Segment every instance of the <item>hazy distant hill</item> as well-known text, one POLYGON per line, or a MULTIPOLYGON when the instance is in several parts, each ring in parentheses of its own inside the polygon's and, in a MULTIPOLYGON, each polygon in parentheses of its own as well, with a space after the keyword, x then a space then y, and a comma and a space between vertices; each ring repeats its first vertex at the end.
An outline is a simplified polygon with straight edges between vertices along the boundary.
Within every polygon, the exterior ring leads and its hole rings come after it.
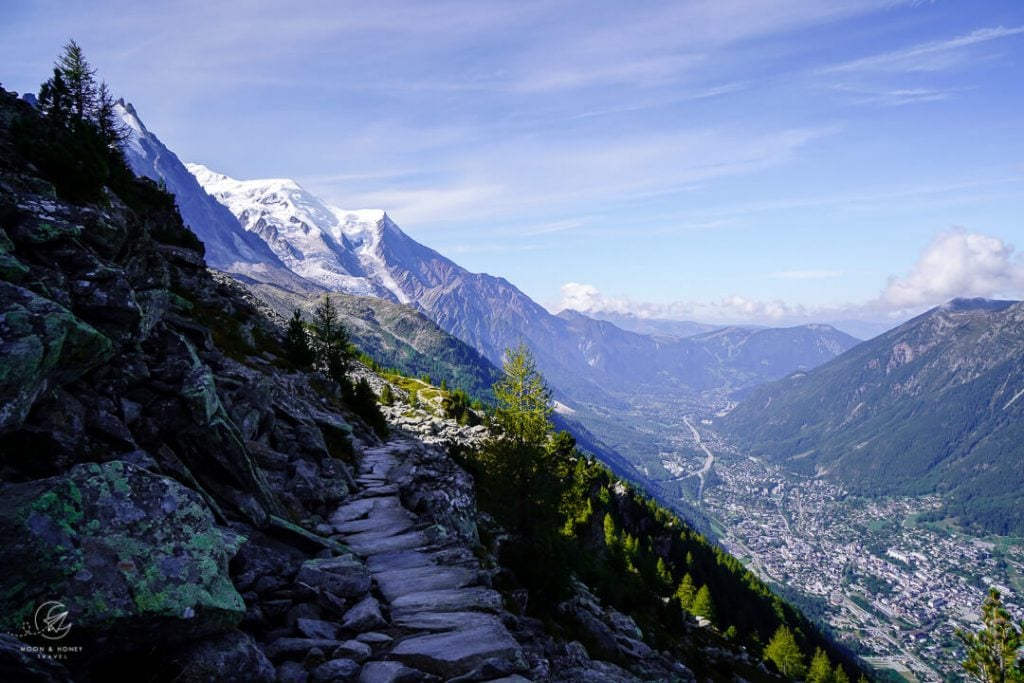
POLYGON ((1024 534, 1024 303, 955 299, 855 348, 823 366, 756 389, 723 423, 724 428, 740 438, 752 452, 781 461, 798 470, 838 478, 856 490, 868 493, 918 493, 941 492, 949 496, 948 512, 992 532, 1024 534))

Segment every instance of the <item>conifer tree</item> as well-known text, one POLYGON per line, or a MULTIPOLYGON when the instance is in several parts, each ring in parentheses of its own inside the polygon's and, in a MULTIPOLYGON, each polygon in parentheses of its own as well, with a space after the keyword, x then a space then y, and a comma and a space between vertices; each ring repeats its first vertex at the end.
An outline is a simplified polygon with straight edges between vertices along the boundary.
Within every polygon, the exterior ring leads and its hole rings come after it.
POLYGON ((849 683, 849 678, 847 674, 843 668, 841 664, 837 664, 833 672, 832 677, 833 683, 849 683))
POLYGON ((683 610, 690 611, 693 604, 696 592, 692 577, 689 573, 686 573, 681 580, 679 585, 676 590, 673 597, 678 601, 683 610))
POLYGON ((792 633, 786 625, 780 625, 764 650, 764 658, 772 662, 781 673, 788 678, 795 679, 802 678, 806 671, 805 661, 792 633))
POLYGON ((328 295, 315 307, 314 314, 313 328, 317 343, 316 353, 318 361, 326 370, 331 379, 340 383, 344 381, 347 373, 350 361, 354 354, 347 331, 341 322, 339 314, 329 294, 328 295))
POLYGON ((285 350, 289 360, 298 368, 305 369, 315 360, 315 354, 310 346, 308 334, 299 309, 294 309, 292 317, 289 321, 285 342, 285 350))
POLYGON ((702 585, 695 595, 690 611, 696 616, 705 618, 714 624, 716 616, 710 590, 707 585, 702 585))
POLYGON ((618 532, 613 518, 610 513, 606 513, 603 519, 603 528, 605 545, 609 548, 617 547, 619 543, 618 532))
POLYGON ((814 653, 807 675, 807 683, 832 683, 833 677, 831 663, 825 653, 819 646, 814 653))
POLYGON ((503 550, 519 577, 542 592, 559 593, 568 585, 568 551, 559 530, 564 526, 561 502, 569 483, 565 474, 572 470, 570 455, 550 446, 553 427, 549 420, 551 394, 527 347, 521 344, 517 348, 506 350, 503 378, 493 386, 497 403, 494 419, 496 430, 477 454, 480 494, 489 500, 497 518, 516 537, 503 550))
POLYGON ((551 392, 537 368, 531 353, 524 343, 513 349, 507 350, 504 366, 504 378, 494 385, 495 396, 498 402, 495 418, 505 437, 517 445, 529 445, 538 446, 544 443, 553 427, 549 419, 552 409, 550 405, 551 392))
POLYGON ((55 66, 52 77, 41 85, 37 101, 40 109, 46 116, 49 123, 56 128, 69 126, 72 108, 72 99, 71 94, 63 75, 59 68, 55 66))
POLYGON ((664 559, 659 556, 657 560, 655 571, 658 582, 661 584, 662 590, 666 591, 671 590, 672 576, 664 559))
POLYGON ((70 97, 71 113, 80 120, 90 119, 94 113, 96 104, 97 88, 95 80, 95 69, 89 65, 85 58, 83 49, 71 38, 64 47, 56 65, 68 89, 70 97))
POLYGON ((1024 660, 1019 653, 1024 643, 1021 626, 1015 624, 1002 603, 1001 596, 997 589, 991 587, 982 607, 982 629, 975 634, 957 630, 956 634, 967 648, 967 656, 962 665, 971 677, 984 683, 1024 683, 1024 660))
POLYGON ((97 90, 94 118, 100 133, 109 150, 114 153, 121 154, 121 145, 128 139, 129 130, 116 113, 115 103, 106 82, 102 81, 97 90))
POLYGON ((116 115, 113 100, 105 84, 97 86, 94 70, 85 59, 83 50, 74 40, 70 40, 55 63, 52 77, 39 86, 38 108, 45 115, 41 125, 27 126, 21 135, 21 144, 62 197, 78 201, 101 199, 103 187, 110 181, 134 177, 127 168, 121 147, 127 133, 116 115))

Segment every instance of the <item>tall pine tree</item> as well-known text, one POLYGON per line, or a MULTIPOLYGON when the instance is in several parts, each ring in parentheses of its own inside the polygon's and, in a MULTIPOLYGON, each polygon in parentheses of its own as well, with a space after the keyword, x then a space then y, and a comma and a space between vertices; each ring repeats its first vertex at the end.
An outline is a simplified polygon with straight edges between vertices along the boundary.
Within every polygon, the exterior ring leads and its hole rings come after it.
POLYGON ((84 52, 74 39, 70 39, 64 47, 56 65, 68 89, 70 95, 71 113, 80 120, 92 119, 95 113, 97 98, 97 85, 95 79, 96 70, 85 59, 84 52))
POLYGON ((316 355, 310 345, 307 330, 301 318, 301 313, 299 309, 294 309, 292 317, 289 321, 285 342, 285 350, 288 358, 298 369, 306 369, 315 361, 316 355))
POLYGON ((313 331, 317 342, 316 347, 317 360, 332 380, 342 383, 346 378, 350 362, 355 355, 347 331, 341 322, 339 313, 329 294, 321 300, 314 310, 313 331))

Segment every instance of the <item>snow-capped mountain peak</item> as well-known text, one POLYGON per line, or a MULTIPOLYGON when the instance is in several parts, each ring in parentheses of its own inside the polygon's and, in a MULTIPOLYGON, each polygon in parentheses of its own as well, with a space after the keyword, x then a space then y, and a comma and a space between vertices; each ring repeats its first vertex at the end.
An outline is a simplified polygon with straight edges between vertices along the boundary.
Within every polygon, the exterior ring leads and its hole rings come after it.
POLYGON ((184 222, 192 229, 205 245, 207 263, 226 271, 260 278, 265 281, 287 281, 290 286, 302 286, 261 240, 245 231, 234 216, 206 192, 181 162, 145 125, 132 105, 119 99, 115 104, 115 110, 129 131, 124 150, 128 162, 136 174, 163 183, 175 196, 184 222))
POLYGON ((204 189, 230 210, 247 230, 258 235, 294 273, 328 289, 381 297, 408 304, 411 297, 393 280, 383 253, 385 228, 397 229, 384 212, 378 209, 348 210, 328 205, 291 179, 238 180, 199 164, 188 164, 188 168, 204 189))

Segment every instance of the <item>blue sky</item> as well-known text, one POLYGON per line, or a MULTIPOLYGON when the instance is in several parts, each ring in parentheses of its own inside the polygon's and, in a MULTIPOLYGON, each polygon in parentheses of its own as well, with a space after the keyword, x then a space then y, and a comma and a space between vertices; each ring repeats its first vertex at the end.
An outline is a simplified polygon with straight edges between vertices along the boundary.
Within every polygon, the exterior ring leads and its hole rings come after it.
POLYGON ((765 0, 678 2, 178 2, 5 2, 0 9, 0 84, 18 91, 35 90, 68 37, 75 37, 114 92, 133 102, 150 129, 183 158, 240 178, 289 177, 338 206, 383 208, 412 236, 473 270, 504 276, 543 304, 661 316, 781 324, 816 319, 898 319, 955 295, 1024 297, 1024 2, 940 2, 765 0))

